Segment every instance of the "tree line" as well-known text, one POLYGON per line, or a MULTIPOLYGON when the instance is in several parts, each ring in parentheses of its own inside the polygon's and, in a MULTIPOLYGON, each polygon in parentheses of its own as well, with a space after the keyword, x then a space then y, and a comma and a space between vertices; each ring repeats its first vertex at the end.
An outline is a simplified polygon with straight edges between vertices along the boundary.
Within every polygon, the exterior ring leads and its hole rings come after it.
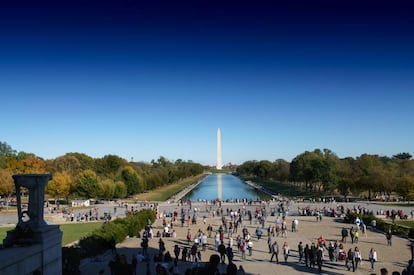
POLYGON ((265 160, 259 161, 252 160, 245 162, 237 168, 237 173, 242 176, 255 177, 261 180, 270 181, 276 181, 289 183, 306 191, 318 191, 326 193, 328 195, 339 194, 346 197, 350 195, 361 196, 372 199, 377 196, 385 196, 387 199, 391 194, 396 194, 406 199, 414 199, 414 161, 409 153, 400 153, 391 157, 368 154, 363 154, 355 158, 349 157, 343 158, 339 158, 335 153, 328 149, 316 149, 313 151, 306 151, 296 156, 290 163, 284 160, 280 159, 273 162, 265 160))
POLYGON ((0 142, 0 195, 7 197, 14 195, 15 191, 12 175, 17 174, 44 173, 53 173, 53 178, 46 187, 46 193, 55 199, 62 198, 77 197, 103 199, 122 198, 176 182, 183 179, 203 173, 204 167, 200 164, 180 159, 172 162, 161 156, 158 160, 152 160, 151 163, 130 162, 116 155, 107 155, 101 158, 94 158, 82 153, 68 153, 55 159, 45 160, 31 153, 18 152, 5 142, 0 142))

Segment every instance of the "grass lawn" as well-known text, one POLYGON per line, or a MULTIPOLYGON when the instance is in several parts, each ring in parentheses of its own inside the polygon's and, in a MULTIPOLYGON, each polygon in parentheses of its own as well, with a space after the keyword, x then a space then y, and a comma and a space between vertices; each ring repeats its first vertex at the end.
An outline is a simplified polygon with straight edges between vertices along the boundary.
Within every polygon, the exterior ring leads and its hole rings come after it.
POLYGON ((134 196, 134 200, 138 200, 143 201, 147 200, 150 201, 165 201, 183 189, 192 184, 197 182, 202 179, 206 175, 202 174, 179 182, 164 186, 161 187, 157 189, 149 191, 149 192, 139 194, 134 196))
POLYGON ((280 193, 284 196, 291 197, 291 198, 298 197, 306 197, 304 198, 313 197, 322 197, 328 195, 323 193, 319 194, 319 193, 314 191, 312 192, 309 191, 307 192, 304 190, 296 188, 296 187, 286 183, 269 181, 271 182, 263 181, 261 181, 255 178, 243 178, 246 180, 250 180, 255 183, 264 187, 269 190, 277 194, 280 193))
MULTIPOLYGON (((69 244, 85 236, 89 233, 96 229, 101 227, 102 226, 102 222, 90 222, 88 223, 82 223, 64 224, 60 225, 60 228, 63 233, 62 240, 62 246, 69 244)), ((15 227, 0 227, 0 240, 2 241, 6 236, 8 231, 14 228, 15 227)))
POLYGON ((397 206, 395 207, 402 206, 414 206, 414 204, 409 201, 407 202, 389 202, 391 203, 383 202, 375 202, 374 200, 375 203, 379 205, 390 206, 397 206))
POLYGON ((399 225, 405 226, 410 228, 414 228, 414 221, 410 220, 409 221, 403 220, 396 220, 395 223, 399 225))

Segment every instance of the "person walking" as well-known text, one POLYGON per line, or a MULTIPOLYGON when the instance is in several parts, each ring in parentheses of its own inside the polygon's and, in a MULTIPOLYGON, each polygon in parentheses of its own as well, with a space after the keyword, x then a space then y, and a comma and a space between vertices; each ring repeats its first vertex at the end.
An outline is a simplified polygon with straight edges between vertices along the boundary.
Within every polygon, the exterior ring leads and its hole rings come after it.
POLYGON ((341 231, 342 238, 341 242, 344 243, 346 243, 346 239, 348 235, 348 231, 344 226, 341 231))
POLYGON ((301 240, 298 245, 299 261, 299 263, 301 263, 304 255, 304 248, 301 240))
POLYGON ((323 259, 323 247, 318 247, 316 254, 316 260, 318 268, 319 273, 320 272, 322 271, 323 259))
POLYGON ((351 242, 353 245, 354 241, 354 237, 355 231, 353 227, 351 227, 349 231, 351 239, 351 242))
POLYGON ((272 253, 272 244, 273 244, 271 235, 269 235, 267 241, 268 246, 269 250, 269 253, 272 253))
POLYGON ((218 251, 220 254, 221 263, 224 264, 225 262, 226 248, 223 242, 221 242, 221 243, 218 247, 218 251))
POLYGON ((354 233, 354 243, 356 243, 357 245, 359 238, 359 232, 357 229, 354 233))
POLYGON ((362 259, 362 257, 361 252, 360 252, 358 247, 355 247, 354 252, 354 259, 355 267, 354 271, 357 270, 359 263, 361 263, 362 259))
POLYGON ((278 255, 279 253, 279 247, 276 241, 272 244, 272 254, 270 260, 271 263, 273 259, 274 256, 276 258, 276 262, 279 263, 278 255))
POLYGON ((251 239, 249 240, 248 240, 247 244, 247 248, 249 252, 249 256, 252 256, 253 243, 251 239))
POLYGON ((346 264, 346 266, 348 270, 349 272, 352 266, 352 268, 354 273, 355 269, 354 254, 354 253, 351 248, 350 248, 347 253, 346 264))
POLYGON ((392 234, 391 227, 386 233, 387 244, 388 246, 392 246, 392 234))
POLYGON ((374 265, 377 260, 377 253, 375 249, 374 248, 371 248, 370 252, 369 250, 369 254, 368 257, 371 264, 371 271, 375 271, 374 265))
POLYGON ((309 244, 306 244, 304 249, 305 265, 307 267, 309 267, 309 263, 310 255, 311 252, 310 251, 309 244))
POLYGON ((289 247, 287 242, 284 242, 283 249, 282 247, 284 256, 284 258, 285 261, 286 263, 289 255, 289 247))

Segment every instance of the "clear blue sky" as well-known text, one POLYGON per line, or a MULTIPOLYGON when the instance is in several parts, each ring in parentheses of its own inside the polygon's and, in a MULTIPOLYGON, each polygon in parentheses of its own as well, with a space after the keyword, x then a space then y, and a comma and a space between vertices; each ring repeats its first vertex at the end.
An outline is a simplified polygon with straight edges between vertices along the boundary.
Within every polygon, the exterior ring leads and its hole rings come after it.
POLYGON ((223 163, 241 163, 248 160, 274 160, 280 158, 290 160, 306 150, 329 148, 340 157, 355 156, 365 153, 391 156, 400 152, 414 153, 414 11, 409 5, 355 4, 337 1, 300 3, 299 7, 276 5, 270 1, 223 1, 159 2, 150 5, 135 1, 57 1, 48 4, 30 3, 10 5, 0 3, 0 141, 6 142, 16 150, 34 153, 45 159, 55 158, 69 152, 81 152, 96 158, 112 153, 129 160, 148 162, 162 155, 173 161, 179 158, 214 165, 216 157, 216 131, 220 126, 222 135, 223 163))

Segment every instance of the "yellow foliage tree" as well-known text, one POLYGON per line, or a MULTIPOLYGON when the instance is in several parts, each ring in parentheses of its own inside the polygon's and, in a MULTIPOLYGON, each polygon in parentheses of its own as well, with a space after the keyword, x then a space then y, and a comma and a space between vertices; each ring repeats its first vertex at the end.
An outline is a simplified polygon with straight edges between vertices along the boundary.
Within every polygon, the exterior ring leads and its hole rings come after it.
POLYGON ((64 171, 65 172, 58 172, 53 175, 53 179, 46 185, 46 193, 53 197, 55 199, 55 203, 56 205, 58 199, 63 197, 67 199, 70 193, 71 189, 72 180, 68 173, 64 171))

